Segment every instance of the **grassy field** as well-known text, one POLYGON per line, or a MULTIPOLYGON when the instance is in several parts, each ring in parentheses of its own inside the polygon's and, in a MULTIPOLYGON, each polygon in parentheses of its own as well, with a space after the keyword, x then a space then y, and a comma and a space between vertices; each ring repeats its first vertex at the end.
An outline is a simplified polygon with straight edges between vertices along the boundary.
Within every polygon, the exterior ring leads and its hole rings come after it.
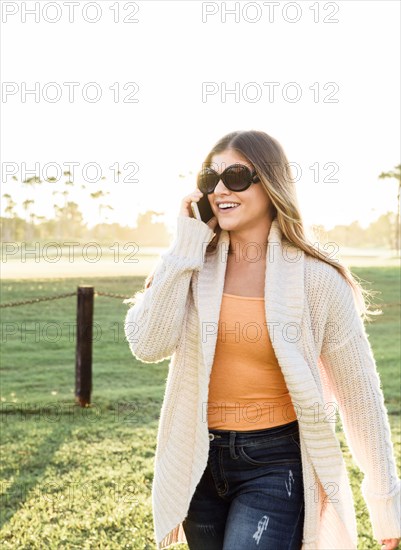
MULTIPOLYGON (((75 340, 73 331, 76 314, 75 296, 56 300, 2 309, 2 348, 1 401, 2 405, 1 518, 0 544, 3 549, 128 549, 155 550, 151 505, 151 490, 157 427, 169 361, 151 365, 138 362, 130 353, 123 329, 123 322, 127 306, 119 299, 101 296, 95 298, 95 340, 93 346, 93 390, 91 408, 82 409, 74 405, 75 340)), ((390 420, 398 467, 401 463, 400 434, 400 395, 399 342, 400 324, 399 269, 390 267, 358 268, 352 270, 364 280, 373 283, 367 287, 382 292, 375 297, 375 303, 395 304, 383 307, 384 315, 366 325, 381 378, 390 420)), ((11 280, 3 282, 1 302, 75 291, 79 284, 94 284, 95 290, 130 295, 142 287, 143 277, 102 278, 11 280)), ((339 437, 349 471, 355 500, 360 549, 381 548, 373 540, 368 513, 359 488, 363 476, 352 460, 342 432, 339 437)), ((188 549, 185 544, 176 549, 188 549)))

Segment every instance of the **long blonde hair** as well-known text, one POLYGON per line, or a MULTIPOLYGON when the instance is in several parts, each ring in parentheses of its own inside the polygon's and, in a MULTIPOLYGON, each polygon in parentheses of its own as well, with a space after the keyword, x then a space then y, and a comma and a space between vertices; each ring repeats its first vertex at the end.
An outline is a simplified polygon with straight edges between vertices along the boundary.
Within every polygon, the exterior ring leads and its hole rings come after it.
MULTIPOLYGON (((253 130, 249 131, 238 131, 227 134, 216 143, 207 156, 202 166, 211 166, 213 156, 229 149, 235 151, 241 155, 253 165, 270 200, 271 206, 270 214, 272 219, 276 218, 279 226, 285 239, 312 257, 319 259, 333 266, 351 286, 358 311, 363 320, 370 320, 368 315, 381 315, 382 310, 369 310, 369 301, 374 292, 363 288, 356 275, 352 274, 350 270, 337 259, 333 259, 312 241, 304 227, 298 202, 295 184, 290 165, 282 147, 277 140, 264 132, 253 130)), ((218 225, 214 230, 215 235, 206 248, 205 254, 213 253, 216 248, 222 228, 218 225)), ((145 290, 151 285, 154 272, 146 278, 144 285, 145 290)))

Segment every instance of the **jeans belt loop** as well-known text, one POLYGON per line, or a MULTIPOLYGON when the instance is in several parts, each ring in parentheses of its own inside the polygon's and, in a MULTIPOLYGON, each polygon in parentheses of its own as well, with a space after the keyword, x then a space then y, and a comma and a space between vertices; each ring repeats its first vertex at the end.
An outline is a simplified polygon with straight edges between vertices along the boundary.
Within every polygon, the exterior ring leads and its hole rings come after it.
POLYGON ((235 442, 236 432, 234 431, 230 431, 230 454, 231 458, 236 459, 240 458, 238 457, 240 456, 235 453, 235 442))

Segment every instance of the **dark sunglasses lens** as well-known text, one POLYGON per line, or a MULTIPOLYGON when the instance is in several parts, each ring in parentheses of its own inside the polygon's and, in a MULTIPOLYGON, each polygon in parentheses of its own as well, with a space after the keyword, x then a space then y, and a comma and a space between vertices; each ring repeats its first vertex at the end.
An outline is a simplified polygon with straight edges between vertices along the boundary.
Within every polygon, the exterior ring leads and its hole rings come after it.
POLYGON ((198 188, 204 193, 211 193, 214 189, 218 181, 218 177, 215 172, 209 169, 205 169, 198 175, 198 188))
POLYGON ((240 166, 229 167, 226 171, 224 175, 224 179, 227 187, 233 191, 239 191, 247 186, 251 180, 251 173, 247 167, 239 165, 240 166))

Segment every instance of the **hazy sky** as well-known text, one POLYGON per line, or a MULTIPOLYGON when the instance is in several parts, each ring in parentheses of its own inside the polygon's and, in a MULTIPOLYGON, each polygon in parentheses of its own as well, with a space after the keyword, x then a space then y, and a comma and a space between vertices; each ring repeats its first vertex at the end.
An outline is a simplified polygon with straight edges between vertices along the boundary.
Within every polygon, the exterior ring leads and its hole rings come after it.
MULTIPOLYGON (((107 200, 113 207, 108 220, 134 226, 137 214, 148 209, 166 212, 166 223, 173 228, 182 198, 196 186, 195 175, 210 147, 224 134, 237 129, 261 129, 280 141, 291 163, 299 165, 298 196, 305 222, 329 227, 357 219, 364 226, 387 210, 396 210, 397 183, 378 179, 379 172, 391 170, 400 162, 400 5, 398 1, 274 2, 122 1, 75 2, 60 2, 36 1, 36 16, 23 13, 34 9, 35 2, 2 2, 1 62, 2 94, 1 113, 2 193, 11 192, 16 199, 23 196, 20 182, 4 183, 7 171, 15 165, 19 182, 23 162, 31 169, 38 163, 41 171, 47 163, 57 163, 62 171, 67 169, 66 162, 76 162, 76 196, 89 223, 96 222, 96 208, 88 193, 102 189, 110 193, 107 200), (89 183, 83 167, 89 163, 97 163, 106 179, 89 183), (113 166, 119 165, 123 176, 140 182, 114 182, 113 166), (23 94, 36 88, 38 94, 23 94), (98 92, 101 98, 91 102, 98 92)), ((36 213, 51 216, 54 185, 45 183, 34 191, 36 213)))

